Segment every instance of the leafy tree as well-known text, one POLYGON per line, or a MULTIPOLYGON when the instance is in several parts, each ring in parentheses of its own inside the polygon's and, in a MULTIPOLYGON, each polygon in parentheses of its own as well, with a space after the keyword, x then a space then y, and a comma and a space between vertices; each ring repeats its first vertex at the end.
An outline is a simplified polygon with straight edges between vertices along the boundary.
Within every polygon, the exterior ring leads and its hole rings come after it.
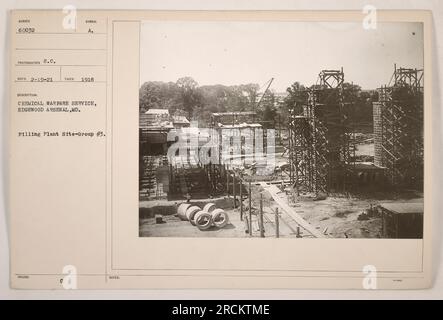
POLYGON ((303 85, 298 82, 295 82, 286 90, 288 94, 285 98, 282 105, 284 109, 282 112, 283 115, 289 115, 289 110, 294 109, 295 114, 300 114, 303 110, 303 106, 307 104, 308 95, 307 88, 303 85))
POLYGON ((180 92, 178 87, 175 83, 171 82, 166 83, 162 82, 146 82, 141 86, 139 96, 139 102, 140 112, 145 112, 149 109, 153 108, 166 109, 170 109, 171 112, 181 107, 182 102, 181 101, 180 92))
POLYGON ((264 124, 264 128, 274 128, 275 126, 277 114, 276 105, 277 100, 274 92, 267 90, 269 91, 265 92, 257 111, 258 115, 263 119, 264 124))
POLYGON ((372 123, 372 118, 373 102, 378 101, 378 93, 375 91, 363 91, 360 86, 356 85, 357 84, 343 83, 344 93, 344 100, 353 103, 353 108, 351 114, 351 119, 355 124, 362 123, 372 123))
POLYGON ((247 110, 251 110, 255 103, 256 103, 258 95, 258 92, 260 88, 258 84, 257 84, 249 83, 251 84, 241 85, 239 87, 243 98, 246 99, 245 103, 245 107, 247 110))
POLYGON ((188 114, 189 119, 192 119, 194 109, 200 105, 201 105, 201 95, 198 89, 198 84, 193 78, 189 77, 184 77, 177 80, 176 84, 180 90, 181 96, 182 98, 183 108, 188 114))
MULTIPOLYGON (((206 125, 210 123, 211 114, 215 112, 248 111, 254 110, 258 99, 259 85, 254 83, 228 86, 218 84, 201 86, 193 79, 189 77, 183 77, 174 82, 168 82, 152 81, 144 83, 140 88, 139 100, 140 112, 142 113, 152 108, 168 109, 172 115, 178 110, 190 120, 198 120, 201 125, 206 125)), ((265 121, 269 121, 266 126, 273 126, 279 118, 283 124, 289 119, 289 111, 294 108, 296 114, 303 113, 303 107, 307 102, 308 95, 307 88, 298 82, 294 82, 287 90, 287 94, 283 99, 276 96, 274 92, 267 91, 257 111, 259 117, 265 121)), ((353 103, 352 121, 356 123, 372 123, 372 103, 378 99, 377 91, 364 91, 356 84, 344 83, 344 99, 353 103)))

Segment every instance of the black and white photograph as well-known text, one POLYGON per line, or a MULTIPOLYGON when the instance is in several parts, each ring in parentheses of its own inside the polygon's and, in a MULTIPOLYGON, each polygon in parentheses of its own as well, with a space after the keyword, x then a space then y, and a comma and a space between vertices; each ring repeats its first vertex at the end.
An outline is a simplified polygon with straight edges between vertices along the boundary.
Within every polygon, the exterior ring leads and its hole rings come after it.
MULTIPOLYGON (((5 229, 3 281, 11 297, 21 290, 48 291, 55 297, 75 297, 69 292, 104 291, 136 290, 165 301, 170 296, 183 301, 165 305, 166 315, 208 317, 224 315, 264 315, 266 304, 245 302, 253 297, 266 301, 270 297, 335 299, 441 297, 441 219, 439 212, 441 140, 441 9, 430 0, 391 4, 381 1, 349 3, 341 0, 332 2, 300 1, 285 8, 273 3, 224 6, 220 2, 193 7, 189 4, 129 8, 126 2, 112 8, 93 9, 71 6, 44 9, 6 8, 5 35, 5 104, 7 132, 5 155, 5 229), (203 309, 192 302, 201 290, 205 299, 218 301, 203 309), (222 302, 223 295, 235 302, 222 302)), ((273 307, 268 315, 279 317, 273 307)))
POLYGON ((140 32, 139 147, 139 237, 291 238, 295 239, 312 238, 423 239, 424 139, 424 47, 423 24, 411 22, 379 22, 368 26, 361 22, 201 21, 170 21, 142 21, 140 32))

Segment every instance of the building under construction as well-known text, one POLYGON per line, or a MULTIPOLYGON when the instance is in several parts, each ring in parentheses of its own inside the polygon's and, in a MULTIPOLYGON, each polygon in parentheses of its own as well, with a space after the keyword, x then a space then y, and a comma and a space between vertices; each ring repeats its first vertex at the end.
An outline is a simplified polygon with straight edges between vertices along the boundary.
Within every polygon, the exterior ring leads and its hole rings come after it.
POLYGON ((255 154, 258 150, 261 154, 266 153, 267 143, 267 131, 263 129, 264 121, 258 121, 258 117, 256 112, 225 112, 221 113, 213 113, 211 116, 211 127, 212 131, 216 136, 214 140, 218 145, 219 157, 220 161, 226 163, 233 163, 238 162, 245 165, 245 160, 255 160, 255 154))
POLYGON ((340 70, 324 70, 319 73, 317 83, 300 95, 305 97, 304 106, 294 106, 289 124, 289 149, 290 175, 291 183, 295 185, 297 189, 316 193, 347 189, 350 166, 353 158, 351 154, 355 149, 352 138, 353 130, 350 117, 353 109, 352 93, 353 87, 345 85, 343 69, 340 70))
MULTIPOLYGON (((211 114, 211 128, 185 127, 177 127, 167 111, 162 109, 153 109, 140 117, 140 182, 139 187, 141 200, 176 199, 181 199, 185 197, 200 198, 207 198, 219 195, 229 190, 229 186, 226 182, 228 173, 234 165, 241 166, 262 159, 267 150, 266 130, 262 130, 262 123, 258 122, 256 112, 235 112, 215 113, 211 114), (167 156, 168 148, 173 146, 176 151, 173 155, 167 156), (156 117, 148 117, 155 113, 156 117), (202 159, 206 155, 210 159, 202 159), (261 152, 256 155, 256 149, 261 152)), ((262 164, 258 163, 257 168, 262 164)))
POLYGON ((316 84, 300 94, 305 100, 302 106, 294 106, 289 123, 289 155, 291 183, 299 190, 318 193, 320 192, 345 191, 350 189, 362 171, 377 169, 377 181, 387 180, 391 186, 421 188, 423 184, 423 70, 402 68, 396 67, 389 83, 378 90, 379 101, 374 103, 373 109, 374 131, 374 165, 365 165, 360 163, 356 167, 355 158, 355 143, 352 119, 354 90, 353 86, 345 85, 343 70, 321 70, 316 84), (383 172, 384 179, 378 179, 379 172, 383 172))
POLYGON ((386 176, 391 185, 396 186, 422 189, 423 185, 423 70, 394 67, 394 72, 388 85, 382 86, 379 90, 379 101, 374 104, 373 111, 374 123, 375 165, 386 168, 386 176))
MULTIPOLYGON (((423 179, 423 70, 395 68, 391 81, 377 91, 371 90, 370 95, 363 95, 359 87, 345 82, 343 70, 324 70, 319 73, 317 82, 309 88, 293 91, 295 104, 290 111, 287 139, 282 153, 276 151, 272 126, 258 117, 255 111, 212 113, 209 128, 187 127, 183 128, 162 119, 165 115, 159 115, 161 128, 157 128, 157 120, 145 128, 143 120, 152 116, 141 114, 140 137, 141 162, 140 179, 139 234, 143 237, 159 236, 204 237, 349 238, 422 238, 423 222, 423 199, 421 191, 423 179), (362 122, 354 113, 362 107, 373 109, 373 119, 365 116, 362 122), (164 138, 166 131, 171 137, 177 134, 172 140, 164 138)), ((153 111, 162 114, 166 111, 153 111)))

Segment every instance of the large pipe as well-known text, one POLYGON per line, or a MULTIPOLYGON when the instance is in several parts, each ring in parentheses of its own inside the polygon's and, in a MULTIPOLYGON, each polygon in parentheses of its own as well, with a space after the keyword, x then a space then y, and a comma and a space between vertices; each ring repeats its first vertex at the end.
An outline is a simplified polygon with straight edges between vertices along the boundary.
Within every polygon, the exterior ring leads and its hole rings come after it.
POLYGON ((211 212, 212 219, 213 223, 216 227, 221 228, 225 227, 228 223, 229 222, 229 218, 227 214, 224 210, 219 208, 220 209, 215 209, 215 210, 211 212))
POLYGON ((205 230, 209 229, 212 225, 212 215, 209 213, 204 211, 200 211, 196 213, 194 217, 194 222, 197 227, 201 230, 205 230))
POLYGON ((202 210, 203 211, 210 213, 214 210, 216 209, 216 207, 214 203, 207 203, 202 210))
POLYGON ((177 213, 180 219, 185 221, 188 220, 187 215, 186 217, 186 212, 191 205, 192 204, 187 203, 183 203, 178 206, 177 213))
POLYGON ((194 217, 197 212, 201 211, 201 208, 197 206, 192 206, 187 209, 186 214, 187 220, 191 222, 192 224, 194 221, 194 217))

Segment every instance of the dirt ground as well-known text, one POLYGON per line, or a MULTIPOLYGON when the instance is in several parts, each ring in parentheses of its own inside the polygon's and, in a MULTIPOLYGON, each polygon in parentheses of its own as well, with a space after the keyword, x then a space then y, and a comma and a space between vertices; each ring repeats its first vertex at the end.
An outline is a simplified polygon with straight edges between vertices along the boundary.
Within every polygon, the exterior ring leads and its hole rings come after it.
POLYGON ((234 210, 225 210, 229 217, 229 222, 225 227, 221 229, 214 226, 207 230, 202 231, 188 221, 183 221, 176 215, 164 215, 163 218, 164 223, 156 224, 155 218, 148 218, 140 220, 140 231, 139 235, 142 237, 215 237, 225 237, 232 238, 245 237, 245 224, 240 220, 240 216, 238 210, 234 210))
MULTIPOLYGON (((359 215, 371 206, 375 206, 382 202, 408 201, 412 202, 419 201, 420 197, 399 198, 395 200, 362 199, 343 197, 328 197, 324 200, 314 201, 312 197, 302 196, 295 199, 289 198, 282 192, 281 197, 287 197, 288 204, 302 217, 327 237, 336 238, 381 238, 381 219, 377 217, 372 217, 367 220, 358 220, 359 215)), ((222 229, 214 227, 206 231, 202 231, 188 221, 183 221, 176 215, 172 214, 163 216, 163 223, 157 225, 154 218, 140 219, 140 236, 145 237, 223 237, 227 238, 250 237, 246 232, 245 221, 240 220, 240 209, 225 209, 229 217, 230 223, 222 229)), ((290 215, 280 209, 279 222, 279 238, 298 237, 304 238, 313 237, 297 225, 290 215)), ((264 221, 265 237, 276 237, 275 210, 277 206, 269 195, 263 194, 264 208, 264 221)), ((252 237, 260 236, 259 232, 258 213, 259 204, 258 197, 254 197, 252 208, 252 237)), ((248 201, 244 201, 244 215, 249 215, 248 201)))
POLYGON ((369 201, 344 198, 337 198, 329 197, 322 201, 305 200, 299 201, 293 205, 297 212, 307 221, 318 229, 327 236, 335 238, 374 238, 381 237, 381 218, 371 218, 368 220, 359 221, 358 217, 364 210, 369 209, 371 204, 375 205, 376 203, 369 201))
MULTIPOLYGON (((312 225, 326 237, 337 238, 381 238, 381 218, 376 216, 359 219, 360 215, 371 207, 375 207, 381 202, 415 202, 423 199, 423 195, 413 192, 397 194, 393 193, 389 194, 382 190, 376 191, 364 191, 359 195, 350 196, 338 195, 331 195, 320 201, 315 201, 312 195, 291 196, 283 192, 278 195, 300 216, 312 225)), ((202 232, 188 221, 183 221, 175 214, 177 203, 165 201, 165 203, 154 204, 156 208, 152 207, 152 203, 141 204, 141 209, 156 214, 161 205, 169 209, 161 208, 160 213, 168 213, 163 215, 163 223, 157 225, 152 215, 143 215, 140 220, 140 237, 221 237, 230 238, 260 236, 258 217, 260 192, 263 196, 263 221, 265 237, 277 237, 276 213, 277 205, 269 193, 265 192, 258 186, 253 186, 252 215, 252 234, 246 232, 246 222, 240 218, 240 208, 232 209, 232 198, 218 199, 216 204, 228 213, 230 223, 222 229, 214 227, 202 232)), ((279 208, 278 234, 280 238, 308 238, 313 236, 299 226, 291 215, 279 208)), ((356 155, 374 156, 373 133, 362 133, 357 136, 356 155)), ((278 166, 284 165, 287 161, 287 155, 275 154, 275 159, 278 166)), ((287 178, 285 173, 280 172, 272 177, 276 180, 283 180, 287 178)), ((243 202, 245 215, 249 216, 249 200, 243 202)), ((208 199, 196 204, 202 207, 206 201, 212 202, 216 199, 208 199)))

